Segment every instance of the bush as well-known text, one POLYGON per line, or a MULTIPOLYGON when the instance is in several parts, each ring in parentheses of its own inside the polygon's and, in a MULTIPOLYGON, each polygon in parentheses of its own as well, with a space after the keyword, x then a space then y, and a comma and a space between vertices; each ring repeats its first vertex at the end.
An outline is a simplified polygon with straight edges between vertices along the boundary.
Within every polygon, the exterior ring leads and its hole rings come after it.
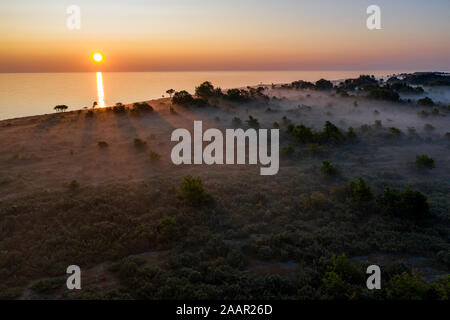
POLYGON ((387 215, 398 217, 409 218, 423 218, 427 216, 429 211, 429 206, 427 201, 427 197, 418 191, 415 191, 408 189, 403 193, 397 190, 393 189, 386 188, 383 194, 378 197, 377 202, 380 207, 382 212, 387 215))
POLYGON ((102 148, 106 148, 108 147, 108 143, 104 141, 99 141, 98 144, 99 147, 102 148))
POLYGON ((124 113, 126 112, 126 108, 125 105, 119 102, 113 107, 113 112, 116 113, 124 113))
POLYGON ((285 146, 287 147, 283 147, 280 151, 280 154, 283 156, 287 157, 291 157, 295 153, 295 149, 291 146, 285 146))
POLYGON ((133 104, 133 110, 139 112, 150 112, 154 111, 153 107, 147 103, 146 102, 142 102, 140 103, 138 102, 133 104))
POLYGON ((249 92, 245 90, 239 89, 232 89, 228 90, 226 95, 225 98, 226 98, 233 101, 245 102, 249 100, 250 100, 249 92))
POLYGON ((372 89, 369 93, 368 98, 372 99, 383 100, 393 101, 397 101, 401 98, 400 97, 398 93, 387 88, 375 88, 377 89, 372 89))
POLYGON ((428 97, 424 97, 426 98, 419 99, 417 102, 418 105, 427 106, 433 106, 435 105, 434 101, 430 98, 428 97))
POLYGON ((326 160, 325 159, 322 163, 321 172, 326 175, 336 175, 338 172, 336 168, 330 161, 326 160))
POLYGON ((68 106, 66 105, 58 105, 54 107, 55 112, 56 111, 60 111, 63 112, 68 109, 68 106))
POLYGON ((63 278, 52 278, 54 279, 49 279, 41 280, 33 284, 30 288, 33 291, 39 293, 49 293, 59 288, 63 288, 65 284, 65 279, 63 278))
POLYGON ((174 104, 183 105, 187 105, 194 104, 195 101, 191 94, 184 90, 177 92, 173 95, 172 101, 174 104))
POLYGON ((151 150, 150 149, 149 156, 151 161, 155 161, 160 160, 161 157, 160 154, 157 153, 151 150))
POLYGON ((207 100, 215 94, 215 89, 213 85, 208 81, 204 81, 200 86, 196 87, 195 92, 196 96, 203 99, 207 101, 207 100))
POLYGON ((135 138, 133 144, 134 142, 134 146, 139 149, 142 149, 146 147, 146 142, 138 138, 135 138))
POLYGON ((431 169, 435 168, 434 159, 424 154, 420 155, 417 155, 416 157, 415 164, 416 168, 421 169, 431 169))
POLYGON ((359 178, 355 181, 350 181, 349 184, 352 196, 352 200, 358 204, 361 204, 366 203, 372 200, 373 198, 373 194, 369 186, 367 186, 363 178, 361 177, 357 177, 359 178))
POLYGON ((330 90, 334 87, 333 86, 332 82, 324 79, 321 79, 316 82, 315 86, 317 90, 330 90))
POLYGON ((239 118, 238 117, 234 117, 232 120, 232 124, 234 127, 238 127, 242 126, 242 120, 239 118))
POLYGON ((184 177, 184 181, 181 184, 178 191, 178 196, 187 204, 191 206, 200 206, 207 203, 211 200, 211 197, 204 189, 202 181, 200 177, 193 177, 190 175, 184 177))
POLYGON ((69 184, 69 189, 74 191, 75 190, 79 189, 80 185, 80 183, 76 180, 72 180, 69 184))
POLYGON ((261 126, 260 125, 257 119, 252 117, 253 116, 249 115, 249 120, 246 120, 247 123, 249 127, 256 129, 257 129, 261 126))

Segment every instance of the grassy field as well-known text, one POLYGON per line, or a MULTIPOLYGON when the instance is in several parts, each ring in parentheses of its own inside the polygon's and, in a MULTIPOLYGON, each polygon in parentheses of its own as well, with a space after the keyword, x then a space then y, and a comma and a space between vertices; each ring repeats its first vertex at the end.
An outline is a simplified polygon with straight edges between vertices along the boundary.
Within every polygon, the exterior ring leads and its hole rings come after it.
POLYGON ((340 95, 334 90, 301 89, 269 86, 245 99, 217 96, 211 97, 204 103, 173 104, 169 99, 152 100, 147 103, 101 109, 76 111, 0 121, 0 298, 128 299, 448 299, 450 295, 450 214, 450 160, 449 107, 441 105, 430 107, 411 102, 372 100, 360 94, 340 95), (222 166, 192 165, 174 166, 170 159, 170 134, 176 128, 193 129, 193 120, 202 120, 205 128, 248 128, 250 116, 258 121, 260 128, 280 128, 280 172, 274 176, 259 176, 259 166, 241 165, 222 166), (72 263, 82 268, 82 291, 68 291, 65 286, 65 270, 72 263), (366 287, 366 269, 371 263, 382 266, 382 290, 369 291, 366 287))

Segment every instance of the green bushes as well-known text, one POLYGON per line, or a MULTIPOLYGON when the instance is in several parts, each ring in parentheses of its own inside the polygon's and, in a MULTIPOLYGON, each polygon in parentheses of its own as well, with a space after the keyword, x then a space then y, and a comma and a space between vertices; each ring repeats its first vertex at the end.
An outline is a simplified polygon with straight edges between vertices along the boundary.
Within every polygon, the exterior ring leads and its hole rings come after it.
POLYGON ((232 120, 232 123, 233 127, 238 127, 242 126, 242 120, 240 118, 236 117, 235 116, 232 120))
POLYGON ((421 169, 431 169, 435 168, 434 159, 430 157, 429 158, 426 154, 416 155, 415 166, 416 168, 421 169))
POLYGON ((340 255, 333 255, 331 264, 329 265, 322 281, 324 288, 325 294, 328 299, 349 299, 356 298, 356 286, 358 286, 362 283, 364 283, 364 277, 361 271, 352 264, 348 259, 344 253, 340 255))
POLYGON ((333 176, 331 175, 335 175, 339 172, 338 171, 334 165, 329 161, 327 160, 323 160, 322 163, 321 172, 326 175, 333 176))
POLYGON ((350 180, 349 185, 351 192, 351 198, 354 203, 361 205, 359 204, 364 204, 370 202, 373 198, 373 194, 370 187, 366 185, 366 183, 363 178, 359 177, 356 181, 351 181, 350 180))
POLYGON ((426 196, 419 192, 408 189, 403 192, 393 189, 386 188, 383 194, 378 197, 377 202, 384 214, 396 217, 415 219, 423 218, 427 216, 429 211, 429 207, 426 196))
POLYGON ((33 291, 39 293, 43 293, 47 294, 59 288, 64 288, 65 283, 65 279, 63 278, 52 278, 54 279, 49 279, 41 280, 33 284, 30 288, 33 291))
MULTIPOLYGON (((287 132, 292 136, 302 143, 318 143, 322 144, 329 143, 337 143, 344 142, 345 138, 341 131, 332 123, 330 121, 326 121, 325 125, 323 130, 315 132, 310 128, 302 124, 295 126, 291 124, 288 125, 287 132)), ((352 132, 350 135, 352 136, 352 132)))
POLYGON ((182 201, 188 205, 193 206, 200 206, 205 204, 211 201, 212 197, 206 191, 203 186, 203 183, 200 177, 193 177, 189 175, 184 177, 184 180, 179 187, 177 195, 182 201))
POLYGON ((417 273, 408 274, 406 272, 399 275, 395 275, 390 281, 386 291, 388 299, 393 300, 448 300, 450 292, 450 276, 443 277, 439 282, 432 283, 428 283, 417 273))
POLYGON ((246 121, 249 127, 256 129, 259 129, 260 125, 258 120, 250 115, 249 114, 249 119, 247 120, 246 121))

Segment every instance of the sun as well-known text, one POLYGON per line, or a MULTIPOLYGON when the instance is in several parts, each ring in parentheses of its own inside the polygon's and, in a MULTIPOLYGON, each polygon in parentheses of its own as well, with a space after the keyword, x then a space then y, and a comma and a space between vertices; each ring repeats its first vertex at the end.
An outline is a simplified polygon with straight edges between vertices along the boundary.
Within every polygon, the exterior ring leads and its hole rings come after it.
POLYGON ((95 52, 92 57, 95 62, 99 62, 98 63, 103 61, 103 55, 99 52, 95 52))

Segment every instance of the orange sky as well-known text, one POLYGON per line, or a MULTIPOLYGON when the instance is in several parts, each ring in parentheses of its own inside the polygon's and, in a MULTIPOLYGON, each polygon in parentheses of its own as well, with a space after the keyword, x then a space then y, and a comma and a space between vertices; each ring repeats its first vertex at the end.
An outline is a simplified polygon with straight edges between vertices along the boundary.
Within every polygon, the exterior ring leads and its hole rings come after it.
POLYGON ((448 17, 450 6, 448 0, 431 0, 424 4, 420 1, 379 1, 382 11, 382 30, 370 31, 365 27, 367 1, 361 1, 356 6, 354 1, 346 0, 338 2, 329 0, 319 1, 252 1, 179 0, 151 1, 132 0, 128 1, 77 1, 81 9, 81 29, 70 31, 66 26, 66 8, 70 3, 55 0, 39 1, 29 0, 18 3, 0 4, 2 14, 0 21, 0 72, 29 72, 94 71, 99 68, 89 59, 92 52, 99 51, 105 54, 105 61, 101 67, 102 71, 201 70, 342 70, 361 69, 450 70, 450 43, 448 35, 450 24, 448 17))

